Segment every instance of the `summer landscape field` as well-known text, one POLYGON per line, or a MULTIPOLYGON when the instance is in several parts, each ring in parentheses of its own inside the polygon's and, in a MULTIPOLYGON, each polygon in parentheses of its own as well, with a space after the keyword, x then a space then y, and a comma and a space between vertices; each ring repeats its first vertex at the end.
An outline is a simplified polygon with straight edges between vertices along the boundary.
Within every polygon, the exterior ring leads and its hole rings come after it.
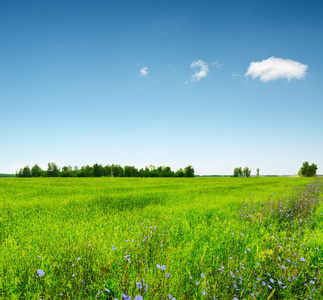
POLYGON ((101 178, 6 178, 0 180, 0 299, 117 299, 194 299, 323 299, 322 276, 323 207, 319 205, 322 194, 322 181, 312 178, 284 177, 268 178, 101 178))

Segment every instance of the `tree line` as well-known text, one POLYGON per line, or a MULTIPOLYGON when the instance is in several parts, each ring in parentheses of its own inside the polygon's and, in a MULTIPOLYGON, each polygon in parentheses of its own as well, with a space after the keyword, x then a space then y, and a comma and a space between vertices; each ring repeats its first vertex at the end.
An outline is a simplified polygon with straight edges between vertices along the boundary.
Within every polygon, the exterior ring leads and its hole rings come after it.
POLYGON ((71 165, 65 166, 61 169, 52 161, 48 166, 47 170, 42 170, 36 163, 31 169, 28 165, 16 172, 16 177, 103 177, 101 176, 110 177, 194 177, 194 168, 190 165, 183 169, 181 168, 175 172, 168 166, 161 166, 157 168, 151 164, 149 167, 142 168, 139 170, 133 166, 126 166, 122 167, 114 164, 105 166, 97 164, 97 163, 92 166, 87 165, 80 168, 80 169, 76 166, 72 167, 71 165))

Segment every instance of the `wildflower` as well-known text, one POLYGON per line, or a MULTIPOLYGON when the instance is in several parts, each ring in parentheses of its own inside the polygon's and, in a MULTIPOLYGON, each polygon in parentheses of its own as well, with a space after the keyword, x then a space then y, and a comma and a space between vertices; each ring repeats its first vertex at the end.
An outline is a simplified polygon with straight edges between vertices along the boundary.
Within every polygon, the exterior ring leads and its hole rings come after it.
POLYGON ((78 257, 77 260, 81 260, 81 257, 78 257))
POLYGON ((205 277, 205 274, 203 273, 202 272, 201 277, 205 277))
POLYGON ((243 236, 243 233, 239 234, 242 236, 243 236))
POLYGON ((199 282, 197 280, 196 285, 199 285, 199 282))
POLYGON ((75 276, 75 274, 72 274, 73 279, 75 276))
POLYGON ((72 266, 74 267, 75 265, 73 262, 72 266))
POLYGON ((247 249, 250 253, 250 249, 248 248, 247 249))
POLYGON ((190 279, 192 279, 192 276, 189 276, 190 279))
POLYGON ((311 284, 315 284, 315 282, 311 280, 310 282, 311 284))
POLYGON ((206 291, 204 291, 203 290, 202 295, 206 295, 206 291))
POLYGON ((109 289, 105 288, 105 291, 110 293, 109 289))
POLYGON ((141 295, 137 295, 134 299, 135 300, 144 300, 142 296, 141 295))
POLYGON ((283 265, 280 267, 283 269, 287 268, 283 265))
POLYGON ((280 281, 278 281, 278 284, 281 284, 279 285, 284 284, 280 281))
POLYGON ((273 288, 269 285, 268 284, 268 288, 272 289, 273 288))
POLYGON ((170 277, 170 273, 168 273, 165 275, 169 278, 170 277))
POLYGON ((160 270, 165 270, 166 268, 165 264, 164 266, 163 264, 160 268, 162 269, 160 270))
POLYGON ((41 256, 38 256, 38 258, 41 258, 41 256))
POLYGON ((305 262, 305 259, 302 257, 299 259, 303 262, 305 262))
POLYGON ((42 277, 43 275, 44 277, 45 273, 43 270, 40 269, 38 270, 37 271, 38 276, 42 277))
POLYGON ((91 245, 92 244, 88 244, 89 248, 91 245))
POLYGON ((266 283, 264 282, 261 283, 263 284, 261 285, 266 286, 266 283))
POLYGON ((155 265, 158 267, 156 268, 160 268, 160 265, 159 264, 155 265))
POLYGON ((290 263, 291 262, 289 258, 287 258, 287 262, 290 263))
POLYGON ((143 288, 142 287, 142 286, 141 282, 137 282, 136 284, 139 289, 143 288))

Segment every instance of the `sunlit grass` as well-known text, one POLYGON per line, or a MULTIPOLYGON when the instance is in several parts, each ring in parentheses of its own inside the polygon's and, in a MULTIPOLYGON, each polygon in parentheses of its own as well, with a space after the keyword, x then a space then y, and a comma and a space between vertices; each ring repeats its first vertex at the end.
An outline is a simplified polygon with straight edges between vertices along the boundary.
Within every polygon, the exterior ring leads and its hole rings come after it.
POLYGON ((191 178, 57 178, 13 179, 0 179, 1 202, 0 207, 0 296, 4 299, 89 299, 95 298, 114 299, 126 299, 121 295, 141 296, 146 299, 266 299, 271 295, 272 299, 322 299, 322 291, 322 216, 323 210, 318 197, 323 191, 307 185, 315 179, 301 178, 191 178))

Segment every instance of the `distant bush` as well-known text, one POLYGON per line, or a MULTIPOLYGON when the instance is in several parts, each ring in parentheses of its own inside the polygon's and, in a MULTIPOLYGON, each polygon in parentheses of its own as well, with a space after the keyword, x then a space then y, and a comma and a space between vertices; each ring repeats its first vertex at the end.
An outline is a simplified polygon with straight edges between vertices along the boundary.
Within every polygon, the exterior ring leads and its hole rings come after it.
POLYGON ((316 176, 316 172, 318 168, 316 164, 309 165, 308 161, 304 162, 302 167, 300 169, 298 173, 298 175, 308 177, 312 177, 316 176))

